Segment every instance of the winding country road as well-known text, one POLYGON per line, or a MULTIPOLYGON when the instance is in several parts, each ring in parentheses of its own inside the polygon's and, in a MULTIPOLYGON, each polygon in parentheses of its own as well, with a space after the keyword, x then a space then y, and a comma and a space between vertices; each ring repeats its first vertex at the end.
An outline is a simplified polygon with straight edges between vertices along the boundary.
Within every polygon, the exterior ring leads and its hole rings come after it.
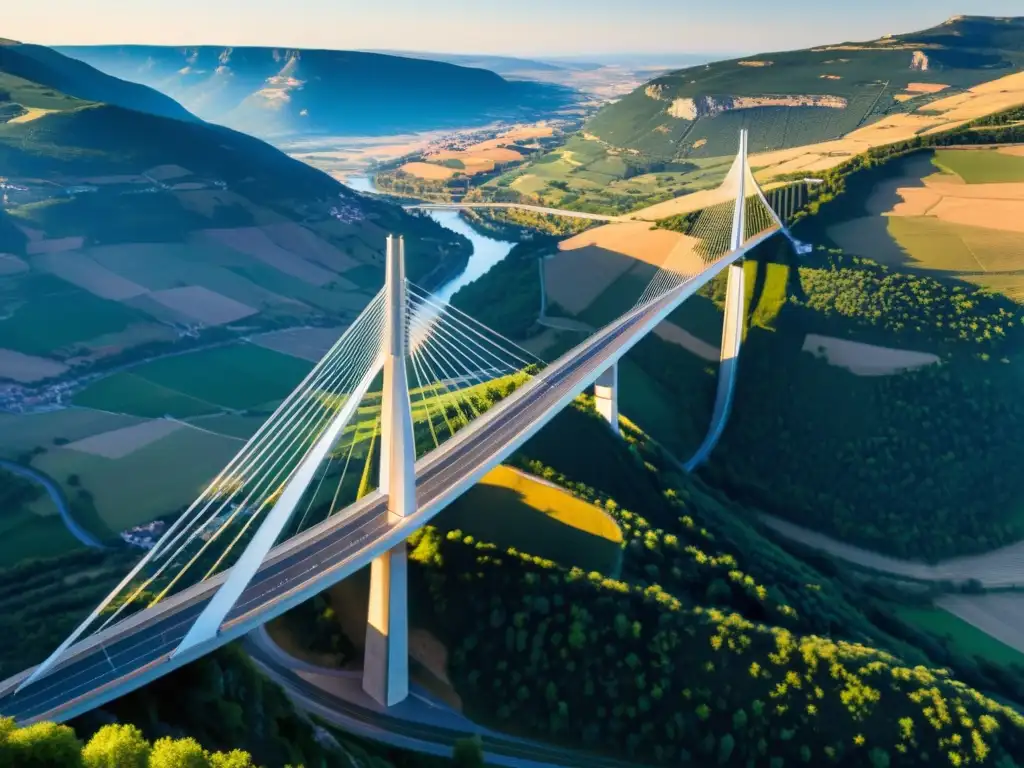
POLYGON ((889 575, 921 581, 941 581, 964 582, 975 580, 987 589, 1024 588, 1024 541, 982 554, 958 557, 932 564, 919 561, 899 559, 845 543, 821 533, 771 515, 763 514, 759 517, 769 528, 789 539, 855 565, 889 575))
POLYGON ((99 549, 105 549, 104 545, 94 536, 75 521, 72 515, 61 490, 51 478, 32 468, 0 458, 0 467, 18 476, 34 481, 42 486, 53 501, 67 530, 84 546, 99 549))
POLYGON ((507 735, 477 725, 424 691, 413 689, 408 699, 385 710, 369 698, 361 689, 361 672, 319 667, 291 656, 273 642, 266 629, 262 627, 248 634, 243 641, 243 648, 262 673, 279 685, 298 708, 320 717, 350 733, 395 747, 450 758, 455 741, 477 733, 482 739, 486 764, 514 768, 553 768, 584 765, 600 768, 625 768, 638 765, 507 735))

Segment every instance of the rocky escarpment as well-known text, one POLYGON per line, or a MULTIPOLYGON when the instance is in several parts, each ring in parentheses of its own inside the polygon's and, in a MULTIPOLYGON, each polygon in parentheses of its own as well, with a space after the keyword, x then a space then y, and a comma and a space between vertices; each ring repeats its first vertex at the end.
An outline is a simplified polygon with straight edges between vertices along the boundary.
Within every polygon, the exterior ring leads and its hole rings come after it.
POLYGON ((771 95, 738 97, 730 96, 704 96, 669 99, 667 85, 653 84, 644 89, 647 96, 660 101, 669 101, 666 112, 673 117, 685 120, 695 120, 702 117, 709 117, 729 111, 770 107, 813 107, 839 109, 845 109, 848 105, 846 98, 830 95, 771 95))

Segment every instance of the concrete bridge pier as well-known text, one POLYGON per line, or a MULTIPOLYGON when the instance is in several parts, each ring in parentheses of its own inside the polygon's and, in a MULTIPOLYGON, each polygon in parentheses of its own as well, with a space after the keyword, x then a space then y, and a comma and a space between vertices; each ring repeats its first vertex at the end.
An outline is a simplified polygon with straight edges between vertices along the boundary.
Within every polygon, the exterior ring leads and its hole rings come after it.
POLYGON ((617 435, 621 435, 619 423, 618 392, 618 367, 616 362, 601 374, 595 383, 595 403, 598 413, 608 421, 613 432, 617 435))
MULTIPOLYGON (((404 239, 388 236, 387 243, 384 350, 379 483, 380 491, 388 495, 388 514, 392 525, 416 511, 415 464, 415 444, 405 361, 407 348, 406 309, 406 292, 404 266, 404 239)), ((405 541, 372 561, 362 687, 374 700, 387 708, 407 698, 409 689, 407 549, 405 541)))

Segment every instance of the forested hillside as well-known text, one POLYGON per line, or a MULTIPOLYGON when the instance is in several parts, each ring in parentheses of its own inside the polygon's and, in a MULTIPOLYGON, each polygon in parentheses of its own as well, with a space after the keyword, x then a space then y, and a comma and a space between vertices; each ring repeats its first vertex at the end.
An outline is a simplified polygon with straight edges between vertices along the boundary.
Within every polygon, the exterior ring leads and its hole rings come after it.
POLYGON ((643 434, 627 428, 627 445, 618 450, 598 417, 570 409, 521 451, 523 466, 604 505, 626 532, 624 572, 618 580, 501 550, 453 532, 443 536, 429 530, 418 536, 413 553, 424 604, 433 607, 437 628, 452 650, 451 672, 467 706, 500 727, 526 728, 532 734, 659 764, 763 764, 918 765, 929 756, 955 764, 995 764, 1018 752, 1024 736, 1024 719, 959 682, 912 647, 879 629, 861 612, 871 601, 846 602, 855 594, 760 538, 748 514, 680 476, 643 434), (565 471, 545 469, 546 460, 565 471))
POLYGON ((887 116, 909 113, 951 93, 1018 71, 1024 61, 1020 41, 1024 36, 1024 18, 954 17, 936 28, 861 42, 849 42, 789 52, 771 52, 680 70, 651 81, 600 112, 587 126, 588 131, 611 145, 669 159, 679 156, 710 157, 727 154, 740 127, 750 128, 750 147, 759 151, 799 146, 836 138, 887 116))
MULTIPOLYGON (((109 104, 179 120, 194 121, 195 117, 171 98, 152 88, 106 74, 76 59, 64 56, 50 48, 0 39, 0 72, 82 100, 109 104)), ((5 85, 3 76, 0 76, 0 89, 5 85)))

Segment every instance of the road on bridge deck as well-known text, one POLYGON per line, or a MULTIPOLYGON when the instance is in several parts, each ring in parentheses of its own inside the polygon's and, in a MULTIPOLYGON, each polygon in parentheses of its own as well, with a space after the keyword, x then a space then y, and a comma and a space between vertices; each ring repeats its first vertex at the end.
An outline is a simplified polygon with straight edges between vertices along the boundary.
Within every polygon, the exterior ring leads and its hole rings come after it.
MULTIPOLYGON (((110 638, 86 638, 70 648, 55 669, 20 692, 14 690, 27 671, 0 684, 0 714, 14 717, 21 725, 41 720, 64 721, 126 693, 186 663, 170 656, 223 580, 217 577, 122 622, 110 638)), ((534 423, 551 419, 566 395, 582 391, 581 381, 597 369, 604 370, 613 351, 633 341, 630 331, 641 327, 675 299, 678 291, 672 291, 636 313, 620 319, 582 344, 575 359, 568 353, 509 397, 505 409, 499 405, 451 439, 450 443, 417 462, 417 507, 435 514, 453 499, 444 496, 484 466, 507 457, 534 423)), ((388 519, 386 498, 374 493, 305 534, 276 547, 260 568, 221 629, 250 630, 284 611, 280 600, 295 589, 313 584, 323 589, 370 562, 369 544, 393 528, 388 519)), ((218 636, 203 652, 232 640, 237 632, 228 637, 218 636)), ((418 528, 430 519, 415 520, 418 528)), ((416 529, 410 525, 406 537, 416 529)))

